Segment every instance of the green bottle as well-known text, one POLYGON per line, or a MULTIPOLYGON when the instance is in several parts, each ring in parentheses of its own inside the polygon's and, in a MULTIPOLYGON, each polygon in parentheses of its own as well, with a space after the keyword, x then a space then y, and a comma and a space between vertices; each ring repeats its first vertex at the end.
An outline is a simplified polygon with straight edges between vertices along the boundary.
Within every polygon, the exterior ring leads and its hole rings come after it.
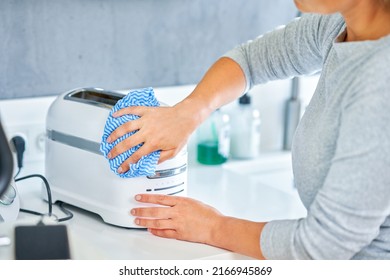
POLYGON ((210 165, 216 165, 221 164, 227 161, 229 156, 230 148, 230 127, 229 116, 225 113, 220 110, 216 110, 197 130, 197 158, 198 162, 203 164, 210 165))

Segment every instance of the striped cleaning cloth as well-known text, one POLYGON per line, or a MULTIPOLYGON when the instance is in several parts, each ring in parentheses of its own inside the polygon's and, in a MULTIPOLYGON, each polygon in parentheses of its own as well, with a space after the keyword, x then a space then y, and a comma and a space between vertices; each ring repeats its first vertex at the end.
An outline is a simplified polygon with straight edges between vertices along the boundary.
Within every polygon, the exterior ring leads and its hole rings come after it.
POLYGON ((130 91, 128 94, 117 102, 110 112, 107 120, 105 126, 100 147, 100 150, 108 160, 111 169, 114 173, 123 178, 129 178, 143 176, 151 176, 155 174, 156 166, 160 156, 160 151, 155 151, 148 155, 144 156, 136 163, 131 165, 129 170, 126 172, 121 174, 116 171, 121 165, 128 158, 144 144, 142 143, 132 148, 112 159, 108 159, 107 156, 111 149, 116 145, 138 131, 135 131, 128 133, 111 143, 107 143, 107 139, 114 130, 125 123, 139 118, 139 116, 133 115, 126 115, 115 118, 111 115, 120 109, 132 106, 160 106, 160 105, 154 94, 153 88, 145 88, 143 89, 138 89, 130 91))

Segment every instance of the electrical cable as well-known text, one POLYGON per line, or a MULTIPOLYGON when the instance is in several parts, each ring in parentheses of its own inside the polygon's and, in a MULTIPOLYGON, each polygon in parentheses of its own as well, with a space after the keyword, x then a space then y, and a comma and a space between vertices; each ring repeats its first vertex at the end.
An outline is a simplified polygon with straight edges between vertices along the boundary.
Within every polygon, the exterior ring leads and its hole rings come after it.
POLYGON ((11 141, 15 149, 16 153, 17 163, 18 171, 16 175, 14 177, 15 180, 17 176, 18 176, 23 166, 23 158, 26 146, 25 141, 22 136, 16 136, 12 137, 11 141))
POLYGON ((20 173, 22 168, 18 168, 18 171, 17 172, 14 176, 14 181, 20 173))
POLYGON ((35 177, 41 178, 44 183, 46 188, 48 199, 48 215, 51 216, 52 214, 52 199, 50 187, 48 182, 46 178, 43 176, 39 174, 34 174, 26 176, 16 179, 15 182, 16 182, 27 179, 35 177))
POLYGON ((66 214, 67 214, 67 217, 59 219, 58 218, 58 222, 61 222, 69 220, 73 218, 73 213, 69 211, 69 210, 64 207, 65 202, 57 202, 57 204, 62 211, 66 214))
MULTIPOLYGON (((26 176, 16 179, 15 182, 25 180, 30 178, 37 177, 43 180, 44 183, 47 191, 49 209, 48 212, 48 216, 52 216, 52 204, 53 206, 51 193, 50 186, 47 180, 43 175, 37 174, 34 174, 26 176)), ((56 202, 56 203, 63 213, 67 215, 66 217, 58 219, 59 220, 56 221, 61 222, 69 220, 73 218, 73 213, 64 207, 65 202, 56 202)), ((31 210, 21 208, 20 211, 22 212, 40 216, 44 216, 45 214, 31 210)))
MULTIPOLYGON (((15 182, 16 182, 36 177, 41 179, 44 183, 46 188, 48 201, 48 212, 47 214, 49 217, 53 215, 52 210, 52 197, 49 183, 46 178, 42 175, 38 174, 33 174, 29 175, 19 178, 17 178, 21 171, 23 166, 23 158, 25 150, 25 140, 20 136, 16 136, 11 139, 11 141, 14 146, 16 153, 18 170, 14 178, 15 182)), ((64 218, 58 219, 58 222, 69 220, 73 217, 73 213, 72 213, 63 206, 64 202, 60 202, 58 205, 62 212, 68 215, 64 218)), ((45 214, 35 211, 21 208, 20 211, 22 212, 40 216, 44 216, 45 214)))
POLYGON ((35 215, 41 216, 43 215, 42 213, 31 210, 20 208, 20 212, 22 212, 35 215))

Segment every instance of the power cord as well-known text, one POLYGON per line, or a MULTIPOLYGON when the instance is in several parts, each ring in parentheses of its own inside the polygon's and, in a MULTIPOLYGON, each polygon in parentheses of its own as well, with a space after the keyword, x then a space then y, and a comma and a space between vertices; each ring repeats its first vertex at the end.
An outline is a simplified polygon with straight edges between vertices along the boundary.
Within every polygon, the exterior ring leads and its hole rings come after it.
MULTIPOLYGON (((15 178, 15 182, 21 181, 27 179, 36 177, 41 178, 44 183, 46 188, 48 200, 48 215, 51 216, 52 214, 52 199, 50 187, 48 182, 46 178, 43 176, 39 174, 33 174, 31 175, 26 176, 16 179, 15 178)), ((34 214, 34 211, 27 210, 23 209, 19 209, 23 212, 34 214)), ((36 211, 35 213, 37 213, 36 211)), ((42 213, 41 215, 43 215, 42 213)))
MULTIPOLYGON (((43 216, 48 215, 49 217, 53 215, 52 210, 52 204, 53 206, 51 192, 49 183, 45 177, 39 174, 33 174, 31 175, 30 175, 15 179, 15 183, 16 182, 36 177, 42 179, 45 185, 47 193, 48 201, 48 212, 47 214, 38 212, 31 210, 21 208, 20 211, 22 212, 40 216, 43 216)), ((57 219, 58 222, 63 222, 69 220, 73 217, 73 213, 64 207, 65 202, 56 202, 56 203, 63 213, 67 215, 66 217, 57 219)))
POLYGON ((58 218, 58 222, 61 222, 69 220, 73 218, 73 213, 69 211, 69 210, 64 207, 65 202, 56 202, 61 210, 63 211, 63 213, 67 214, 67 217, 66 217, 59 219, 58 218))
MULTIPOLYGON (((14 136, 11 140, 14 146, 16 152, 17 160, 17 164, 18 170, 14 178, 15 182, 16 182, 32 178, 39 178, 43 181, 46 188, 47 195, 48 201, 48 214, 41 213, 31 210, 21 208, 20 211, 26 213, 42 216, 48 215, 50 217, 53 215, 52 210, 52 204, 53 206, 51 191, 49 183, 46 178, 42 175, 38 174, 33 174, 29 175, 19 178, 17 178, 21 171, 23 167, 23 158, 25 150, 25 140, 19 136, 14 136)), ((61 222, 72 219, 73 215, 69 210, 65 208, 63 202, 58 202, 57 204, 63 213, 67 215, 67 216, 56 221, 61 222)))
POLYGON ((15 180, 18 175, 19 175, 23 166, 23 158, 25 150, 25 140, 20 136, 14 136, 11 140, 12 143, 15 149, 17 157, 17 163, 18 171, 14 177, 15 180))

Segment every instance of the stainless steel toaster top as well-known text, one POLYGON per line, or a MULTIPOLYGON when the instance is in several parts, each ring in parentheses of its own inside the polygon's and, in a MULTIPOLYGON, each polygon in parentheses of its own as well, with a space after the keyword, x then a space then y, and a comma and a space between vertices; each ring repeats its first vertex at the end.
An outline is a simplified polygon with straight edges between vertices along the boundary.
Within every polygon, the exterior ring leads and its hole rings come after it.
POLYGON ((118 101, 124 97, 124 95, 117 92, 109 91, 98 88, 82 88, 80 89, 76 89, 66 94, 63 99, 67 100, 74 101, 105 108, 111 109, 118 101))

